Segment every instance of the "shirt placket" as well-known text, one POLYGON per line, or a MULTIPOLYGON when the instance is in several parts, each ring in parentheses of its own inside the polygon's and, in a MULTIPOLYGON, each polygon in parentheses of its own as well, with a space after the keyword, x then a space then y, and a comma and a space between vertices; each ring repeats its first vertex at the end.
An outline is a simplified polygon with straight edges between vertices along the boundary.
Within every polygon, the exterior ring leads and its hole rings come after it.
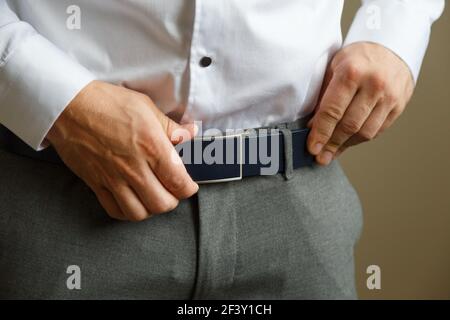
POLYGON ((210 2, 203 0, 195 0, 195 14, 192 35, 189 62, 189 83, 188 104, 181 120, 182 123, 187 123, 201 120, 194 115, 202 115, 201 106, 204 104, 200 101, 203 96, 199 83, 199 79, 202 77, 210 77, 214 71, 214 56, 212 48, 209 48, 209 44, 215 40, 208 36, 208 34, 212 34, 210 29, 206 33, 206 29, 214 28, 214 26, 209 24, 211 19, 207 18, 206 14, 209 6, 217 5, 220 0, 210 2))

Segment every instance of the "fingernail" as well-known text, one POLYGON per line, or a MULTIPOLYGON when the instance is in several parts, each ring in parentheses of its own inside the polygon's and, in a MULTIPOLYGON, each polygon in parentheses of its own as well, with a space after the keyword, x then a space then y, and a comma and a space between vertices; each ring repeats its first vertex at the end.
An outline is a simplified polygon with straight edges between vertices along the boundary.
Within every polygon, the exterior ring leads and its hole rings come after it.
POLYGON ((329 152, 330 151, 326 151, 322 154, 321 154, 320 158, 321 162, 325 165, 328 165, 333 159, 333 153, 329 152))
POLYGON ((314 144, 312 150, 311 149, 312 154, 317 155, 320 153, 323 147, 323 144, 319 143, 315 143, 317 144, 314 144))

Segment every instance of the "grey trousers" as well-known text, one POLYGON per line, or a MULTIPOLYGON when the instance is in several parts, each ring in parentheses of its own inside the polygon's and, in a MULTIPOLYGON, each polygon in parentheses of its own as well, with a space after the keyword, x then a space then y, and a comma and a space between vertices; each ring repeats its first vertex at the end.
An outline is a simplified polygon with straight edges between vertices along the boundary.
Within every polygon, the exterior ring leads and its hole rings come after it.
POLYGON ((286 181, 282 175, 249 178, 235 182, 201 186, 198 195, 180 203, 176 210, 140 223, 130 223, 114 221, 108 217, 90 190, 64 166, 39 161, 0 151, 0 299, 278 299, 356 299, 353 250, 362 228, 361 208, 357 195, 336 161, 328 167, 314 167, 295 170, 292 179, 286 181), (67 268, 74 265, 80 268, 81 288, 72 290, 67 287, 67 268))

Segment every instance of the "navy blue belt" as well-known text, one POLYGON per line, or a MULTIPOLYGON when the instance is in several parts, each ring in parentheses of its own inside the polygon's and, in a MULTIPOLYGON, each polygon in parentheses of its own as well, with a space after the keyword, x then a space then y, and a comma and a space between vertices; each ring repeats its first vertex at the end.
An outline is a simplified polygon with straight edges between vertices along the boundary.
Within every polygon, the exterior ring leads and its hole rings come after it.
MULTIPOLYGON (((314 157, 307 151, 306 144, 309 129, 301 128, 299 129, 269 129, 257 130, 250 133, 247 131, 237 134, 221 136, 194 138, 196 139, 180 144, 176 148, 193 180, 199 183, 212 183, 239 180, 245 177, 276 174, 302 167, 314 165, 314 157), (288 131, 288 139, 285 138, 288 131)), ((42 151, 37 152, 23 142, 7 129, 0 125, 0 146, 6 151, 30 158, 58 164, 64 164, 54 149, 50 147, 42 151)))

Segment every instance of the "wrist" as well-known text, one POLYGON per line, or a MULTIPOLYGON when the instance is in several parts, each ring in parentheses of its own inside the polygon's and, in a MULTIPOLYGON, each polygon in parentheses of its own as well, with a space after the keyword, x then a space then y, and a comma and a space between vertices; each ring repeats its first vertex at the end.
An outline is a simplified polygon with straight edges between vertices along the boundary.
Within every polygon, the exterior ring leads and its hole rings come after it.
POLYGON ((55 121, 47 134, 46 139, 48 141, 53 145, 59 140, 64 139, 65 135, 66 136, 72 122, 76 121, 77 118, 79 118, 79 110, 83 108, 89 100, 89 96, 91 96, 91 92, 95 91, 101 83, 101 82, 95 80, 90 83, 78 93, 75 97, 67 106, 55 121))

